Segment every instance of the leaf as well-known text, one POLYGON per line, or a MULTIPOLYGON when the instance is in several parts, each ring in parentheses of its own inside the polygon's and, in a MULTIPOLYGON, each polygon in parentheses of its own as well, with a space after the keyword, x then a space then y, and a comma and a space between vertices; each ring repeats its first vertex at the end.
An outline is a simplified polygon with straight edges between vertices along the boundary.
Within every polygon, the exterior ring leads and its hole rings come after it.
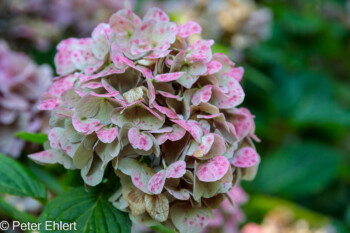
POLYGON ((321 144, 313 142, 305 142, 298 144, 292 143, 287 146, 281 148, 270 156, 268 157, 264 157, 263 161, 260 165, 259 172, 254 181, 244 185, 248 188, 252 188, 256 191, 271 194, 278 194, 285 197, 304 196, 318 193, 325 189, 336 177, 336 173, 340 163, 340 158, 338 152, 331 148, 321 144))
MULTIPOLYGON (((112 233, 127 233, 131 231, 131 222, 129 219, 127 214, 120 211, 114 207, 111 203, 107 201, 108 198, 104 191, 98 188, 91 188, 87 193, 83 186, 70 190, 52 200, 45 208, 38 221, 44 224, 45 221, 61 221, 71 223, 76 222, 76 232, 83 233, 83 232, 96 233, 103 233, 107 232, 112 233)), ((65 232, 66 231, 63 230, 54 232, 65 232)))
POLYGON ((21 132, 17 132, 15 135, 15 136, 24 140, 28 142, 39 143, 37 144, 42 144, 48 140, 48 138, 47 134, 43 133, 39 133, 21 132))
MULTIPOLYGON (((28 168, 40 181, 41 182, 50 190, 57 194, 58 194, 62 193, 64 189, 63 188, 57 176, 50 173, 51 172, 47 170, 43 167, 38 165, 31 161, 27 161, 25 165, 25 166, 29 167, 28 168)), ((70 171, 74 171, 72 170, 68 170, 68 172, 70 171)))
POLYGON ((44 185, 39 182, 32 172, 18 162, 0 153, 0 193, 6 193, 14 195, 25 196, 30 196, 35 198, 44 199, 46 198, 46 191, 44 185))

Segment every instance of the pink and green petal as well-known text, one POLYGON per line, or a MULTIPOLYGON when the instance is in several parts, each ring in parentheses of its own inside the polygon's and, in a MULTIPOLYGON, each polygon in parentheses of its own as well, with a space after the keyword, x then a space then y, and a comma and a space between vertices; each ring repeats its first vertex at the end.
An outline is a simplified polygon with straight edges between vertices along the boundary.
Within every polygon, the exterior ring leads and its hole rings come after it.
POLYGON ((214 43, 214 41, 212 40, 198 40, 198 41, 191 45, 188 49, 186 55, 186 60, 190 62, 191 63, 198 61, 206 63, 210 61, 212 58, 212 54, 211 47, 214 43))
POLYGON ((154 79, 160 82, 168 82, 173 81, 178 79, 185 74, 183 73, 185 72, 174 72, 176 73, 171 73, 161 74, 154 77, 154 79))
POLYGON ((200 34, 202 30, 201 26, 197 23, 193 21, 191 21, 184 23, 179 26, 177 31, 177 35, 183 38, 187 38, 194 34, 200 34))
POLYGON ((135 128, 131 128, 128 132, 128 138, 133 148, 142 150, 147 151, 151 149, 153 145, 153 142, 151 137, 146 133, 144 133, 139 130, 135 128))
POLYGON ((201 142, 201 138, 203 134, 203 132, 200 126, 197 121, 191 120, 188 121, 184 120, 171 120, 175 123, 179 125, 184 128, 187 132, 189 132, 196 141, 200 143, 201 142))
POLYGON ((206 103, 207 102, 210 100, 212 93, 212 85, 207 85, 202 88, 194 93, 191 100, 194 105, 197 106, 202 102, 206 103))
POLYGON ((118 127, 108 128, 105 127, 96 132, 96 133, 100 141, 102 141, 104 143, 110 143, 114 141, 119 135, 118 134, 118 127))
POLYGON ((166 170, 161 170, 152 176, 148 183, 148 190, 153 194, 159 194, 162 192, 165 182, 167 173, 166 170))
POLYGON ((214 182, 219 180, 223 177, 224 177, 227 172, 229 168, 230 164, 227 158, 223 156, 215 156, 215 157, 204 163, 199 166, 197 170, 197 174, 196 174, 199 180, 205 182, 214 182))
POLYGON ((253 148, 249 147, 243 147, 236 152, 235 156, 232 160, 231 162, 233 166, 244 168, 251 167, 259 163, 260 162, 260 158, 256 151, 253 148))

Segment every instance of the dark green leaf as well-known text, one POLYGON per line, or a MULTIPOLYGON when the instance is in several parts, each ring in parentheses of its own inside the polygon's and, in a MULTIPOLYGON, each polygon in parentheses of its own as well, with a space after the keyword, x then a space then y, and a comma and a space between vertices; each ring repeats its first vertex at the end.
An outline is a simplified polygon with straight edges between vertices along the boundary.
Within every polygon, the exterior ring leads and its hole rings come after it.
POLYGON ((41 133, 36 133, 22 132, 18 132, 14 135, 17 137, 22 139, 26 141, 35 143, 42 144, 46 141, 48 140, 47 134, 41 133))
POLYGON ((43 184, 39 183, 38 179, 34 176, 32 172, 18 162, 14 160, 7 156, 0 154, 0 193, 5 193, 22 196, 30 196, 35 198, 44 199, 46 198, 46 192, 45 188, 43 184))
MULTIPOLYGON (((57 178, 58 177, 53 174, 52 174, 43 167, 38 165, 31 161, 30 161, 26 163, 26 166, 28 166, 28 169, 32 171, 45 186, 50 190, 57 194, 59 194, 63 192, 64 190, 62 186, 57 178)), ((72 170, 67 170, 70 171, 72 170)))
MULTIPOLYGON (((85 233, 129 233, 131 230, 131 222, 127 214, 120 211, 114 207, 111 203, 107 201, 108 197, 103 190, 96 188, 91 188, 87 193, 83 187, 79 187, 71 190, 57 197, 48 204, 45 208, 38 221, 45 224, 45 221, 62 221, 68 223, 72 223, 76 222, 77 228, 74 232, 85 233)), ((62 230, 60 231, 54 231, 57 232, 66 232, 62 230)))

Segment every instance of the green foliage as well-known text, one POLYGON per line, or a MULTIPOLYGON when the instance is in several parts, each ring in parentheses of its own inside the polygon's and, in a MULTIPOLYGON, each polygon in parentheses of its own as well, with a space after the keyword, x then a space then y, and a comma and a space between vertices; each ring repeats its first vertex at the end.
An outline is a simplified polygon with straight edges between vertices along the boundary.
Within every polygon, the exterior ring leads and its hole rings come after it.
POLYGON ((48 140, 47 134, 41 133, 37 133, 21 132, 17 132, 15 135, 15 136, 24 140, 28 142, 34 142, 32 143, 42 144, 48 140))
POLYGON ((25 167, 18 162, 4 155, 0 154, 0 193, 4 193, 21 196, 28 196, 43 200, 46 199, 46 190, 43 184, 41 184, 35 176, 25 167))
POLYGON ((319 193, 329 186, 330 183, 335 180, 340 161, 340 156, 333 149, 318 143, 303 142, 298 144, 289 144, 270 155, 264 158, 256 178, 253 182, 247 183, 247 186, 255 190, 260 193, 277 194, 286 197, 295 197, 306 196, 319 193))
MULTIPOLYGON (((107 232, 112 233, 127 233, 131 231, 131 222, 127 214, 116 209, 108 200, 108 195, 103 188, 92 188, 87 192, 83 187, 79 187, 70 190, 58 196, 49 203, 46 206, 38 221, 43 223, 48 220, 65 222, 70 223, 77 222, 77 231, 73 232, 84 232, 103 233, 107 232)), ((65 232, 63 231, 54 231, 57 232, 65 232)))
MULTIPOLYGON (((259 3, 270 8, 274 16, 271 39, 245 51, 246 61, 249 65, 245 75, 246 103, 256 116, 257 134, 263 142, 257 146, 262 159, 261 165, 255 181, 249 184, 244 183, 252 195, 263 193, 286 199, 308 208, 315 212, 321 213, 330 217, 333 224, 339 232, 349 232, 350 228, 349 217, 349 212, 346 207, 350 201, 349 176, 349 157, 344 155, 349 155, 348 139, 350 135, 350 103, 349 99, 350 75, 349 45, 350 31, 348 20, 350 16, 346 11, 345 0, 333 1, 329 0, 321 1, 285 1, 263 0, 259 3), (266 78, 258 74, 261 73, 269 78, 272 83, 271 88, 266 88, 254 79, 258 79, 264 83, 266 78), (249 71, 249 66, 254 68, 249 71)), ((248 212, 255 213, 259 208, 258 202, 248 204, 248 212)), ((270 210, 265 207, 264 214, 270 210)))
POLYGON ((64 190, 61 184, 55 175, 56 174, 52 174, 52 171, 49 170, 44 168, 44 167, 38 165, 31 161, 29 161, 25 164, 29 170, 45 185, 48 189, 56 194, 59 194, 63 192, 64 190))

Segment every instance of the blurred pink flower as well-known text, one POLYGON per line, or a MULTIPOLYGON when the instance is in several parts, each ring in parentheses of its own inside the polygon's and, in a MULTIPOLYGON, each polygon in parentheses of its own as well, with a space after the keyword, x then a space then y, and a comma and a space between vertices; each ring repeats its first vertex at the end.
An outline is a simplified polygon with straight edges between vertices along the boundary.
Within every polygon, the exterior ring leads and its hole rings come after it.
POLYGON ((18 131, 27 131, 34 132, 40 129, 42 125, 38 110, 36 110, 36 103, 47 89, 51 83, 51 78, 52 72, 50 67, 46 65, 39 66, 30 60, 30 58, 21 53, 11 51, 4 41, 0 41, 0 127, 0 152, 15 157, 19 155, 22 150, 24 143, 23 141, 13 136, 14 133, 18 131))

